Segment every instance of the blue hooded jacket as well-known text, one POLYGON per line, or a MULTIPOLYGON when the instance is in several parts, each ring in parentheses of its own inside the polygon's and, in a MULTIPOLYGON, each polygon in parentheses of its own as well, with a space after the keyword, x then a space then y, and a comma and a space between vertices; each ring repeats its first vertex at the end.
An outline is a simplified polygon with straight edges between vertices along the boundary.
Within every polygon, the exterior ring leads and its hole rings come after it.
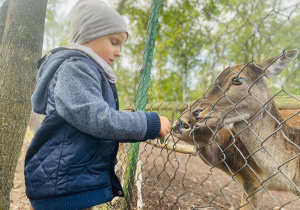
POLYGON ((118 142, 137 142, 158 137, 160 129, 160 120, 157 113, 135 112, 126 112, 118 111, 118 96, 116 86, 108 81, 100 67, 86 55, 78 51, 72 50, 63 50, 51 55, 41 66, 38 73, 35 91, 32 97, 33 112, 47 115, 36 133, 27 152, 25 159, 25 173, 26 193, 34 209, 53 210, 58 209, 63 210, 82 209, 110 201, 116 196, 123 196, 122 188, 114 171, 114 167, 118 150, 118 142))

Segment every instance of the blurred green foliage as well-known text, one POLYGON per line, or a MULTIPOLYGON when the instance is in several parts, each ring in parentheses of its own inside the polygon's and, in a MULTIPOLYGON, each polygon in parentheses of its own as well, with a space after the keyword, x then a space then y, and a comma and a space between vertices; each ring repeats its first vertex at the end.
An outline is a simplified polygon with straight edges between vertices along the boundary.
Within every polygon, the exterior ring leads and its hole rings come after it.
POLYGON ((67 45, 70 41, 69 27, 68 24, 66 16, 68 16, 61 9, 62 5, 63 5, 61 0, 48 0, 47 11, 46 15, 45 28, 44 37, 43 52, 45 53, 50 50, 56 47, 63 46, 67 45))
MULTIPOLYGON (((164 0, 162 4, 152 70, 148 99, 149 103, 172 101, 190 101, 203 97, 208 89, 214 82, 218 74, 227 67, 239 63, 258 62, 266 58, 282 53, 284 49, 299 49, 300 9, 299 2, 282 0, 267 0, 263 1, 255 0, 205 0, 201 1, 195 0, 184 1, 180 0, 164 0)), ((135 104, 137 90, 145 43, 150 6, 150 1, 134 0, 113 0, 108 3, 120 12, 128 23, 129 33, 129 39, 122 50, 122 57, 113 67, 118 78, 117 84, 122 108, 135 104)), ((66 19, 66 14, 57 14, 62 1, 56 0, 49 0, 45 36, 48 40, 46 49, 61 45, 65 45, 70 41, 66 19)), ((289 65, 288 69, 284 71, 280 77, 268 80, 271 89, 274 94, 281 90, 280 94, 300 94, 300 82, 299 63, 289 65)))

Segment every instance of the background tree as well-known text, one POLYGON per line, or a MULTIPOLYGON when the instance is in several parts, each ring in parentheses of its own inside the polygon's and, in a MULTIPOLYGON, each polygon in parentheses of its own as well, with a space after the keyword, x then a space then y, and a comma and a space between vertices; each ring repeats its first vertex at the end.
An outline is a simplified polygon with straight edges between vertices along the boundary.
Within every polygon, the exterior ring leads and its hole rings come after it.
MULTIPOLYGON (((194 100, 204 95, 209 86, 213 83, 219 72, 228 66, 237 63, 247 63, 253 59, 257 61, 275 52, 280 53, 284 49, 290 47, 296 47, 299 16, 296 15, 300 8, 292 6, 293 2, 274 0, 259 1, 255 0, 248 1, 226 0, 183 1, 177 0, 164 0, 162 6, 156 45, 149 92, 149 102, 166 101, 183 101, 194 100)), ((122 98, 120 106, 124 108, 130 105, 134 105, 142 62, 149 11, 150 2, 141 0, 112 0, 106 2, 120 12, 125 18, 128 23, 130 35, 128 41, 122 50, 122 58, 114 65, 115 73, 118 77, 118 86, 119 94, 122 98)), ((68 33, 67 14, 62 13, 60 9, 65 2, 60 0, 49 0, 45 31, 44 52, 58 46, 65 46, 71 41, 68 33)), ((285 86, 295 93, 296 88, 285 86)), ((284 75, 290 75, 289 69, 284 75)))
POLYGON ((0 198, 0 209, 9 209, 10 200, 9 196, 13 183, 14 173, 26 130, 31 108, 30 101, 30 97, 33 91, 35 85, 36 69, 36 62, 41 55, 45 16, 46 12, 47 0, 9 0, 4 32, 0 48, 0 105, 1 109, 0 118, 0 198))
MULTIPOLYGON (((170 101, 188 101, 203 97, 206 91, 215 80, 217 76, 224 68, 237 63, 247 63, 252 60, 257 61, 275 54, 282 53, 284 49, 299 48, 299 3, 286 1, 272 0, 261 1, 253 0, 249 1, 225 0, 184 1, 176 0, 165 0, 162 6, 155 52, 148 98, 149 102, 170 101)), ((141 65, 144 40, 149 13, 149 2, 127 0, 120 13, 128 19, 130 35, 129 42, 124 50, 129 56, 125 58, 138 70, 141 65)), ((292 64, 282 76, 272 80, 270 84, 274 93, 282 88, 282 84, 285 83, 285 87, 290 93, 297 94, 296 82, 299 77, 293 77, 298 74, 292 64)), ((137 74, 131 73, 131 78, 126 79, 126 84, 135 84, 137 74)), ((121 79, 124 72, 132 71, 133 68, 121 68, 117 71, 121 79)), ((133 91, 122 92, 124 88, 120 88, 120 94, 129 94, 133 91)))
MULTIPOLYGON (((202 52, 202 46, 207 40, 207 31, 202 30, 204 22, 210 19, 209 14, 216 14, 220 13, 216 5, 223 5, 227 1, 199 1, 193 0, 189 1, 171 0, 165 0, 162 6, 157 39, 155 49, 151 80, 148 97, 150 102, 167 101, 186 101, 191 100, 191 92, 195 89, 197 81, 193 79, 201 74, 206 74, 201 63, 204 59, 199 57, 202 52)), ((128 60, 131 65, 136 66, 135 72, 140 69, 143 53, 144 41, 149 13, 150 2, 127 0, 119 12, 128 19, 130 35, 129 41, 124 50, 129 56, 122 58, 128 60)), ((136 84, 139 74, 130 73, 131 77, 124 82, 130 84, 136 84)), ((197 92, 193 97, 195 98, 204 93, 204 85, 209 83, 201 82, 202 86, 198 87, 197 92)), ((122 79, 123 72, 132 71, 132 67, 126 69, 121 67, 117 72, 122 79)), ((120 94, 136 94, 137 89, 135 85, 135 91, 131 91, 123 92, 123 88, 119 88, 120 94)), ((126 84, 122 85, 123 81, 118 80, 118 85, 126 86, 126 84)), ((135 99, 126 101, 134 104, 135 99)), ((126 97, 132 99, 134 95, 126 97)), ((202 81, 207 81, 207 78, 203 78, 202 81)))
POLYGON ((48 0, 47 13, 46 12, 45 27, 44 34, 43 53, 44 53, 56 47, 63 46, 67 45, 70 41, 71 38, 70 38, 68 22, 66 16, 65 12, 60 8, 68 1, 54 0, 48 0))

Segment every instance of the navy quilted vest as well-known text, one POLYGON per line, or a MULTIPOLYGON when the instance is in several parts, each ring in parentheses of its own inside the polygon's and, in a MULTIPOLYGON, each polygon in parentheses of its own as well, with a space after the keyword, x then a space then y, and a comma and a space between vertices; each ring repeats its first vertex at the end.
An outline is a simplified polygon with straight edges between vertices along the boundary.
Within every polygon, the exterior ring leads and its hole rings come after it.
MULTIPOLYGON (((114 171, 114 167, 118 148, 118 142, 114 140, 99 139, 84 133, 75 128, 58 115, 55 107, 51 107, 51 111, 46 116, 40 127, 34 137, 26 155, 25 162, 25 171, 26 193, 32 204, 35 209, 82 209, 112 200, 114 196, 123 196, 122 188, 118 179, 114 171)), ((113 109, 119 109, 118 104, 118 97, 115 84, 109 83, 103 73, 96 64, 89 59, 84 57, 72 57, 71 60, 81 60, 90 66, 95 72, 100 82, 104 99, 113 109)))

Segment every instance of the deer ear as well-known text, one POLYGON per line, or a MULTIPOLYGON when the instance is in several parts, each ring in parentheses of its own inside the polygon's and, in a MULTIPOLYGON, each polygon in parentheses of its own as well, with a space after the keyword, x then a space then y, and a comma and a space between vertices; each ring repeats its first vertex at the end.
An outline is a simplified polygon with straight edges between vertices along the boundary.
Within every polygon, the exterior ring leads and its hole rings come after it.
POLYGON ((295 49, 293 50, 287 51, 282 55, 273 57, 265 60, 258 64, 260 66, 264 69, 265 69, 266 76, 271 77, 273 77, 279 75, 289 64, 292 61, 296 58, 299 52, 299 50, 295 49))

